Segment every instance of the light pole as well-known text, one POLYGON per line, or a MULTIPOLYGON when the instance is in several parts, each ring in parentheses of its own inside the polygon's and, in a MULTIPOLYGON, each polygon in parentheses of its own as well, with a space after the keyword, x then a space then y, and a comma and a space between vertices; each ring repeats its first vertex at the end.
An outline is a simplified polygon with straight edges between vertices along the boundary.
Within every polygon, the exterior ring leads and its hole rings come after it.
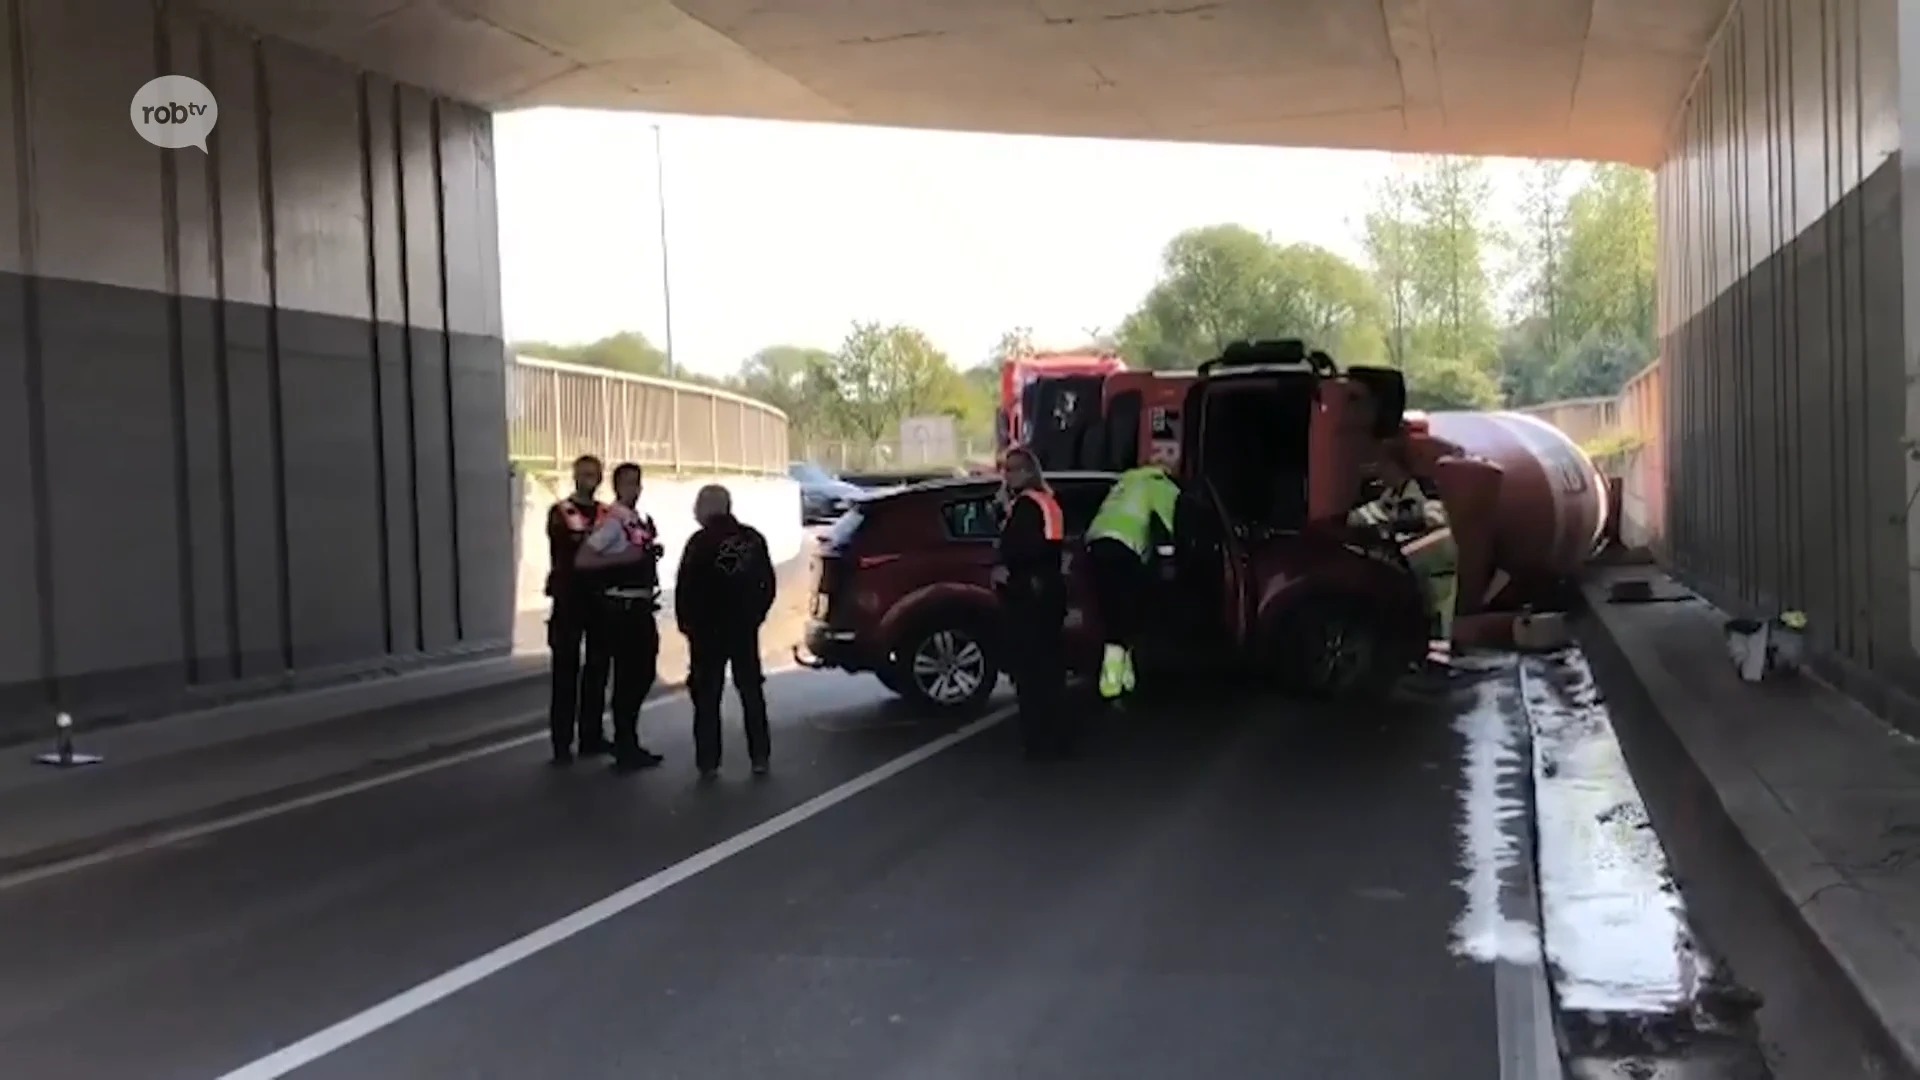
POLYGON ((665 200, 663 139, 661 126, 656 122, 652 125, 656 155, 656 185, 664 315, 664 343, 668 378, 675 378, 676 370, 671 307, 670 264, 668 245, 667 205, 665 200))

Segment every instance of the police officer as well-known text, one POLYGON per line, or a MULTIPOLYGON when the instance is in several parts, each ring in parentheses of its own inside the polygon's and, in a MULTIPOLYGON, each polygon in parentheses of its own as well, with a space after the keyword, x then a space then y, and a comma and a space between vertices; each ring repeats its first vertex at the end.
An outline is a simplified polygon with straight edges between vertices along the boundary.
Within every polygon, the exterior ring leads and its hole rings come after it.
POLYGON ((638 715, 656 680, 660 641, 655 616, 659 608, 658 564, 663 554, 654 520, 637 509, 643 474, 638 464, 622 463, 613 472, 615 503, 608 508, 601 523, 581 545, 575 566, 590 576, 598 622, 613 666, 613 768, 628 773, 659 765, 663 757, 643 747, 638 740, 638 715))
POLYGON ((1457 553, 1444 503, 1428 496, 1413 473, 1410 453, 1404 438, 1397 438, 1384 445, 1378 468, 1383 489, 1380 495, 1349 512, 1350 524, 1387 531, 1397 539, 1405 538, 1400 546, 1419 581, 1429 606, 1429 616, 1438 641, 1450 641, 1457 596, 1457 553))
POLYGON ((1063 636, 1068 592, 1062 566, 1064 525, 1061 509, 1047 485, 1035 456, 1023 447, 1006 453, 1003 494, 1008 508, 998 540, 994 579, 1004 616, 1003 640, 1017 694, 1023 738, 1029 758, 1054 760, 1072 753, 1076 727, 1065 706, 1066 659, 1063 636))
POLYGON ((609 664, 603 636, 597 633, 593 596, 585 576, 576 570, 576 559, 585 539, 603 520, 608 509, 596 497, 602 481, 603 462, 590 454, 577 458, 572 465, 573 492, 555 503, 547 515, 546 529, 550 552, 550 568, 544 592, 552 600, 547 632, 551 658, 550 732, 554 765, 570 765, 577 751, 581 756, 598 756, 610 750, 603 723, 609 664))
POLYGON ((1124 472, 1109 491, 1087 530, 1088 555, 1102 627, 1106 636, 1098 682, 1101 698, 1112 700, 1135 689, 1132 647, 1137 639, 1151 582, 1148 567, 1161 548, 1172 543, 1180 490, 1161 464, 1148 464, 1124 472))
POLYGON ((770 735, 758 633, 773 605, 777 589, 776 574, 764 534, 733 516, 730 492, 717 483, 699 489, 693 511, 700 528, 686 543, 679 563, 674 597, 675 616, 689 647, 688 689, 693 708, 696 765, 703 780, 716 776, 722 755, 721 707, 724 683, 729 668, 741 702, 748 755, 753 773, 762 777, 769 771, 770 735))

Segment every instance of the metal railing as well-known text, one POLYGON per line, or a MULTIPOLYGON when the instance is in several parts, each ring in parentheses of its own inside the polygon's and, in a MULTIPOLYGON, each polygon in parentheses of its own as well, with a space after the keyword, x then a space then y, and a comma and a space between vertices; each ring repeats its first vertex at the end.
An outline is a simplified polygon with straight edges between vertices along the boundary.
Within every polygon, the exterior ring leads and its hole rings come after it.
POLYGON ((784 474, 788 466, 788 417, 774 406, 716 388, 528 357, 516 357, 509 367, 507 394, 510 457, 523 468, 560 470, 581 454, 596 454, 609 464, 629 460, 645 467, 692 473, 784 474))

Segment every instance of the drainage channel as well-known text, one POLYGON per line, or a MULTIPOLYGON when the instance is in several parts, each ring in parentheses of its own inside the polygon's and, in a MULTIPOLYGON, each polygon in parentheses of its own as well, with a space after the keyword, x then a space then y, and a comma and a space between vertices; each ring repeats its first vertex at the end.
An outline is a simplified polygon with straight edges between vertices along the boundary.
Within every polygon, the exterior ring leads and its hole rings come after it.
POLYGON ((1521 656, 1515 667, 1529 743, 1543 952, 1556 1008, 1558 1034, 1569 1076, 1582 1080, 1763 1080, 1769 1077, 1752 1017, 1757 1001, 1734 981, 1729 970, 1702 942, 1666 851, 1615 729, 1611 712, 1581 648, 1572 646, 1553 653, 1521 656))

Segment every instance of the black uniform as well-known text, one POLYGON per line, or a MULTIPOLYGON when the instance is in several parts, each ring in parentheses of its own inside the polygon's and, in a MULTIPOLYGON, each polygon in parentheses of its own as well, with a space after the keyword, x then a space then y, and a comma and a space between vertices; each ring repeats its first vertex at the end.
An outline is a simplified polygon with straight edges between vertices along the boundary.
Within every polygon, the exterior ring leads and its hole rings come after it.
POLYGON ((574 561, 581 544, 605 513, 604 504, 569 497, 553 505, 546 520, 551 563, 545 590, 552 603, 547 629, 551 658, 550 734, 555 761, 570 761, 577 747, 581 755, 605 754, 609 748, 603 722, 609 663, 604 635, 597 631, 597 613, 590 576, 575 569, 574 561))
POLYGON ((638 718, 656 680, 660 639, 655 616, 659 609, 658 563, 662 553, 652 517, 641 515, 626 526, 628 544, 649 551, 647 559, 598 569, 591 572, 597 596, 598 626, 606 642, 612 665, 613 753, 617 767, 634 768, 658 765, 662 758, 641 746, 638 740, 638 718))
POLYGON ((674 601, 677 622, 689 645, 689 691, 693 707, 696 765, 703 774, 717 770, 722 756, 721 703, 728 668, 741 701, 748 754, 756 772, 765 772, 770 754, 770 739, 758 634, 774 602, 776 581, 767 543, 762 533, 726 514, 712 519, 689 540, 679 563, 674 601))
POLYGON ((1065 702, 1066 665, 1064 631, 1068 589, 1062 566, 1064 533, 1060 508, 1049 490, 1037 489, 1024 492, 1014 500, 998 539, 998 559, 1008 578, 1000 587, 1008 667, 1015 683, 1024 743, 1030 757, 1060 757, 1072 751, 1077 726, 1065 702))

